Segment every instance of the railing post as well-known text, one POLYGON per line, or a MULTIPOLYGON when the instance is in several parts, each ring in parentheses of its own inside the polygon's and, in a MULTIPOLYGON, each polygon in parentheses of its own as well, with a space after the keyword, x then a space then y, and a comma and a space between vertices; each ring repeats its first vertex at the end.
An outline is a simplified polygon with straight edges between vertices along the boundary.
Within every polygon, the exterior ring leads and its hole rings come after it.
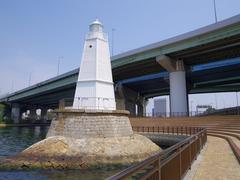
MULTIPOLYGON (((202 133, 198 136, 200 136, 199 142, 200 144, 199 148, 202 149, 202 133)), ((200 152, 200 151, 199 150, 199 152, 200 152)))
POLYGON ((179 179, 183 179, 181 178, 182 176, 182 172, 181 161, 182 163, 181 156, 181 145, 179 148, 179 175, 180 175, 179 179))
POLYGON ((191 162, 192 158, 191 153, 191 140, 189 140, 189 169, 191 169, 191 162))
POLYGON ((158 180, 161 180, 161 168, 160 157, 159 155, 158 162, 158 180))
POLYGON ((195 146, 195 161, 197 158, 197 153, 198 155, 197 146, 198 141, 197 143, 198 139, 197 140, 195 135, 195 144, 194 142, 195 146))
POLYGON ((204 134, 204 144, 206 144, 207 140, 207 129, 205 129, 204 134))

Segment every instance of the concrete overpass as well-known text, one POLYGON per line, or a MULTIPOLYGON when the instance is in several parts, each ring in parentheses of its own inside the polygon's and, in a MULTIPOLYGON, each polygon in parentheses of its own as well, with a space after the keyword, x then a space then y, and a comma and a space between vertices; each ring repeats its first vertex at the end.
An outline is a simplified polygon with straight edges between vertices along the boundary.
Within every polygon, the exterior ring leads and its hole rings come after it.
MULTIPOLYGON (((155 43, 117 55, 111 58, 112 62, 113 76, 115 84, 115 90, 117 105, 118 109, 128 109, 133 114, 135 114, 137 105, 139 115, 143 114, 146 99, 152 97, 170 94, 171 112, 183 112, 187 113, 187 94, 196 93, 223 92, 230 92, 239 91, 240 87, 240 15, 238 15, 225 20, 196 30, 188 33, 155 43)), ((20 113, 30 109, 33 115, 36 111, 36 108, 44 109, 43 112, 50 108, 57 108, 59 101, 64 98, 73 98, 76 83, 78 75, 78 69, 69 72, 8 95, 0 99, 0 102, 8 104, 12 107, 12 118, 18 121, 20 113)))

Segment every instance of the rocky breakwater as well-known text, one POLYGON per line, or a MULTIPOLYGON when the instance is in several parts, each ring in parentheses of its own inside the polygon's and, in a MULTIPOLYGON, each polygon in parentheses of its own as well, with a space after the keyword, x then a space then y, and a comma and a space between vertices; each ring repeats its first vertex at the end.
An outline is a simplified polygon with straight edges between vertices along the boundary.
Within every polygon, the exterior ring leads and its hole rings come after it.
POLYGON ((10 157, 0 160, 1 168, 33 168, 56 169, 78 169, 96 167, 120 165, 127 165, 141 161, 160 150, 160 148, 149 139, 141 135, 133 133, 128 116, 129 112, 116 110, 115 111, 81 110, 59 110, 55 111, 56 115, 53 120, 46 138, 43 140, 31 146, 14 157, 10 157))

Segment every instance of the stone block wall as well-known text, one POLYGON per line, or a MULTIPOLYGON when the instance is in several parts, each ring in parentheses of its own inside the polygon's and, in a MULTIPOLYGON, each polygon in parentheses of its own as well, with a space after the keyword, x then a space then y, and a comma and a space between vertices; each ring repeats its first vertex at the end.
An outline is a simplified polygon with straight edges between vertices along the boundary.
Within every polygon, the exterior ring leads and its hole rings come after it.
POLYGON ((90 111, 92 112, 78 111, 65 110, 56 112, 56 115, 52 121, 50 128, 48 132, 47 137, 54 136, 61 136, 78 139, 83 138, 96 138, 117 137, 128 136, 133 134, 132 128, 127 113, 121 113, 118 111, 98 112, 90 111))

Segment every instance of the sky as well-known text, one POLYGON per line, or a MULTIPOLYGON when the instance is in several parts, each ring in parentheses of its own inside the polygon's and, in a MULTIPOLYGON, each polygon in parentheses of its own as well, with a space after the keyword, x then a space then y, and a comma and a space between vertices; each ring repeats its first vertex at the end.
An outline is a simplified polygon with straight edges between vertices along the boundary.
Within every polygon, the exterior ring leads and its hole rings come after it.
MULTIPOLYGON (((60 59, 59 70, 60 74, 64 73, 79 67, 80 63, 85 34, 88 32, 88 26, 95 18, 99 18, 103 22, 105 30, 109 35, 110 48, 112 48, 112 29, 115 29, 114 34, 114 55, 136 48, 165 39, 211 24, 215 22, 214 15, 213 0, 125 0, 39 0, 0 0, 0 94, 3 94, 15 91, 42 81, 57 75, 58 69, 58 62, 60 59)), ((240 0, 216 0, 217 14, 218 21, 237 15, 240 11, 240 0)), ((203 97, 191 97, 189 98, 197 103, 215 103, 215 95, 208 95, 206 99, 211 99, 211 101, 202 102, 203 97)), ((236 95, 227 93, 229 94, 220 95, 221 98, 234 99, 230 102, 225 102, 225 105, 232 104, 236 95)), ((224 104, 219 100, 219 107, 223 106, 224 104)))

